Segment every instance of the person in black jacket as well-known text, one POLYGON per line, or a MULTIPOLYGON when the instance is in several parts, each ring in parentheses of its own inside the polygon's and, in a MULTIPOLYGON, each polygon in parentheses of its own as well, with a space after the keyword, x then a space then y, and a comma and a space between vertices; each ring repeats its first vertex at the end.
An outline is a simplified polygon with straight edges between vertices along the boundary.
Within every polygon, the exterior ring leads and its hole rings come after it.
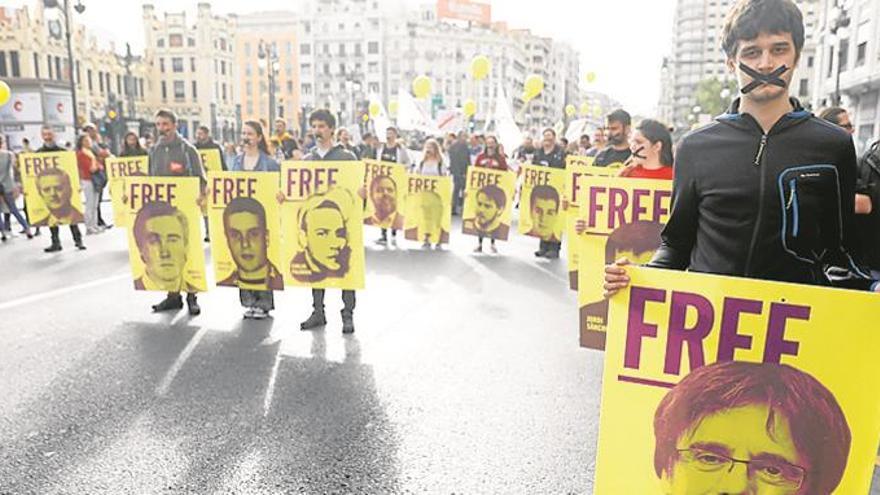
MULTIPOLYGON (((54 130, 48 126, 43 126, 41 130, 41 136, 44 144, 35 151, 38 153, 68 151, 56 143, 54 130)), ((44 253, 61 251, 62 247, 60 240, 60 230, 58 226, 50 226, 51 242, 50 246, 44 249, 44 253)), ((72 223, 69 227, 76 247, 80 250, 86 249, 82 239, 82 234, 77 223, 72 223)))
MULTIPOLYGON (((717 121, 682 138, 676 157, 671 215, 663 232, 661 244, 649 266, 787 282, 878 290, 878 285, 849 255, 856 252, 854 205, 856 178, 856 160, 853 141, 845 131, 805 111, 796 99, 790 98, 787 91, 804 43, 804 26, 801 12, 791 0, 740 0, 733 8, 724 28, 722 42, 729 70, 737 75, 742 94, 717 121)), ((629 284, 622 261, 606 267, 605 289, 608 296, 629 284)))
POLYGON ((859 161, 855 203, 856 219, 857 230, 860 235, 860 253, 862 261, 870 268, 874 277, 880 276, 880 141, 875 141, 868 149, 859 161))
POLYGON ((200 125, 196 131, 196 139, 193 145, 197 150, 209 149, 213 149, 218 151, 220 158, 222 171, 227 171, 228 167, 225 159, 223 147, 213 139, 210 133, 210 129, 206 126, 200 125))
MULTIPOLYGON (((535 152, 533 160, 534 164, 538 166, 543 166, 551 168, 565 169, 565 160, 566 156, 565 149, 557 143, 557 136, 555 130, 551 128, 546 128, 542 134, 542 146, 535 152)), ((561 247, 561 242, 557 241, 541 239, 539 245, 539 249, 533 254, 537 257, 545 257, 549 259, 554 259, 558 258, 561 247)))

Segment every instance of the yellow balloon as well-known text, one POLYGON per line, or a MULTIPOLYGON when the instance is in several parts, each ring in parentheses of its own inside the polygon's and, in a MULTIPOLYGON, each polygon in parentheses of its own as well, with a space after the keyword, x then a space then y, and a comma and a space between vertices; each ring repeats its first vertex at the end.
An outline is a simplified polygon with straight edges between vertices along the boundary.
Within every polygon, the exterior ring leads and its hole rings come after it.
POLYGON ((369 119, 370 118, 369 115, 365 114, 363 114, 362 118, 363 122, 367 122, 369 119))
POLYGON ((474 79, 478 80, 482 80, 486 78, 489 74, 491 69, 491 63, 487 56, 479 55, 474 57, 471 64, 471 72, 474 79))
POLYGON ((476 114, 477 108, 476 101, 469 99, 464 102, 463 108, 463 112, 465 117, 470 117, 476 114))
POLYGON ((585 102, 580 105, 580 114, 584 116, 588 116, 590 112, 590 108, 589 103, 585 102))
POLYGON ((413 93, 417 98, 422 99, 426 98, 430 95, 432 88, 432 83, 430 78, 424 75, 421 75, 416 77, 413 81, 412 86, 413 93))
POLYGON ((586 81, 591 84, 595 81, 597 76, 596 73, 591 71, 586 74, 586 81))
POLYGON ((525 93, 529 95, 529 100, 539 95, 543 91, 544 87, 544 81, 542 76, 536 74, 532 74, 527 77, 525 81, 524 86, 525 93))
POLYGON ((598 118, 602 117, 603 113, 603 111, 601 107, 596 107, 593 109, 593 113, 594 117, 598 118))
POLYGON ((528 103, 532 98, 526 91, 523 91, 521 98, 524 102, 528 103))
POLYGON ((395 115, 397 114, 398 109, 399 105, 397 100, 391 100, 389 103, 388 111, 389 109, 390 114, 395 115))
POLYGON ((576 109, 574 105, 572 104, 568 104, 565 108, 565 114, 569 117, 573 117, 576 113, 576 109))
POLYGON ((0 81, 0 106, 4 105, 8 102, 11 97, 11 89, 8 84, 4 81, 0 81))
POLYGON ((369 111, 369 115, 372 117, 376 117, 380 114, 381 108, 378 102, 371 102, 368 109, 369 111))
POLYGON ((114 110, 110 110, 108 113, 109 118, 111 119, 115 119, 117 115, 117 114, 114 110))

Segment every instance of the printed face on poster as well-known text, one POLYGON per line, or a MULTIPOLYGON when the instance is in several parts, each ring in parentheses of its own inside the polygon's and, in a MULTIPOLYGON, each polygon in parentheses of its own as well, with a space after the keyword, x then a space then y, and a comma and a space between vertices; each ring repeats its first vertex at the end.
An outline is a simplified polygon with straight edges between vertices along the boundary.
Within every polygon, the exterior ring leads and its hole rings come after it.
POLYGON ((409 240, 434 244, 448 244, 451 225, 452 197, 453 187, 452 178, 448 176, 430 176, 410 174, 407 179, 405 237, 409 240))
POLYGON ((871 483, 880 432, 880 382, 871 378, 880 374, 880 334, 868 322, 880 319, 877 294, 636 267, 630 269, 631 287, 611 298, 608 343, 605 357, 595 493, 630 493, 675 495, 737 493, 812 495, 868 493, 871 483))
POLYGON ((580 312, 580 346, 604 350, 607 320, 608 302, 603 296, 604 267, 620 258, 627 258, 632 264, 643 265, 649 262, 660 245, 662 231, 668 219, 671 199, 671 181, 612 177, 590 177, 582 181, 585 191, 578 218, 584 220, 587 229, 577 237, 578 261, 578 297, 580 312))
POLYGON ((268 172, 209 172, 207 193, 212 257, 217 285, 252 290, 283 290, 283 275, 279 269, 281 257, 281 236, 280 209, 276 196, 278 189, 279 174, 268 172))
POLYGON ((536 237, 542 240, 552 242, 561 242, 565 225, 562 207, 562 198, 564 194, 566 175, 565 170, 531 165, 525 165, 521 168, 522 186, 520 194, 520 215, 518 229, 520 234, 536 237))
POLYGON ((84 219, 81 187, 75 154, 71 152, 37 153, 22 154, 19 158, 24 192, 26 196, 29 216, 33 226, 49 226, 66 225, 82 223, 84 219))
POLYGON ((136 290, 171 292, 201 292, 207 290, 205 262, 201 241, 201 214, 198 202, 201 187, 197 178, 144 177, 130 176, 123 180, 123 199, 128 209, 129 221, 129 256, 136 290))
POLYGON ((406 196, 407 172, 405 166, 395 163, 372 160, 364 160, 365 171, 363 186, 367 197, 364 214, 364 225, 397 230, 403 229, 405 224, 405 209, 404 200, 406 196))
POLYGON ((289 286, 321 288, 363 289, 365 281, 365 268, 363 238, 363 202, 358 193, 363 184, 364 170, 362 162, 344 161, 287 161, 282 164, 281 179, 285 201, 281 208, 283 235, 282 259, 285 284, 289 286))
POLYGON ((124 179, 127 177, 144 177, 148 175, 149 171, 148 162, 149 160, 147 156, 139 156, 135 157, 108 157, 106 160, 106 169, 108 173, 109 184, 109 188, 114 217, 114 224, 120 227, 129 227, 129 220, 128 207, 122 199, 125 194, 124 187, 124 179))
POLYGON ((463 233, 467 235, 479 236, 499 240, 508 240, 510 230, 512 206, 515 190, 516 176, 513 172, 474 167, 469 167, 467 172, 464 204, 462 217, 463 233))

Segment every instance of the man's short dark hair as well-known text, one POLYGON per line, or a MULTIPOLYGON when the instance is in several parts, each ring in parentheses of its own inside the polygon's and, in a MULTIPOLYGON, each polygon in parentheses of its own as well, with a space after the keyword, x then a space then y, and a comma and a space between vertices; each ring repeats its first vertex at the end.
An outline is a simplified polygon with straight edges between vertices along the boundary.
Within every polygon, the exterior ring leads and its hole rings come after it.
POLYGON ((491 200, 495 203, 497 208, 502 209, 506 206, 507 199, 505 194, 503 190, 498 186, 493 184, 489 184, 481 188, 478 192, 478 194, 484 194, 491 200))
POLYGON ((606 264, 610 264, 615 261, 619 252, 629 251, 636 255, 654 251, 660 246, 663 223, 641 220, 624 224, 615 229, 607 239, 605 252, 606 264))
POLYGON ((316 121, 323 122, 332 129, 336 129, 336 119, 334 115, 327 109, 317 109, 310 114, 309 119, 309 124, 312 125, 316 121))
POLYGON ((608 123, 616 122, 621 124, 624 126, 631 126, 631 115, 626 111, 622 109, 616 109, 607 115, 606 119, 608 123))
POLYGON ((156 119, 160 118, 164 118, 175 124, 177 123, 177 117, 175 113, 171 110, 166 108, 164 108, 157 111, 155 115, 156 119))
POLYGON ((372 138, 373 136, 373 134, 368 132, 362 135, 362 141, 365 141, 372 138))
POLYGON ((204 132, 209 135, 211 134, 210 129, 205 125, 200 125, 199 127, 198 125, 198 130, 200 130, 204 132))
POLYGON ((722 32, 722 48, 728 58, 734 58, 737 52, 740 41, 746 41, 755 39, 762 33, 774 34, 791 33, 797 55, 799 57, 804 44, 805 35, 803 17, 799 8, 790 0, 739 0, 728 13, 722 32))
POLYGON ((769 410, 766 426, 768 434, 774 437, 775 418, 780 417, 787 421, 792 440, 807 469, 807 473, 801 493, 818 494, 831 494, 839 484, 845 471, 851 443, 851 432, 845 416, 832 393, 821 383, 809 374, 784 364, 728 361, 705 366, 693 371, 668 392, 657 407, 654 418, 655 449, 654 456, 654 468, 658 477, 669 475, 678 457, 678 440, 710 415, 736 408, 754 405, 765 405, 769 410))
POLYGON ((555 138, 557 135, 556 130, 550 127, 546 127, 542 132, 542 135, 548 132, 550 132, 555 138))
POLYGON ((148 220, 158 217, 165 216, 174 216, 182 226, 184 233, 184 242, 188 244, 189 228, 188 221, 185 215, 179 210, 168 202, 162 201, 152 201, 144 204, 137 213, 132 228, 134 238, 139 251, 143 251, 146 234, 146 224, 148 220))
POLYGON ((370 193, 372 193, 378 186, 381 181, 386 179, 390 181, 394 186, 397 191, 397 185, 395 180, 389 175, 377 175, 372 178, 370 185, 370 193))
POLYGON ((266 212, 262 204, 253 198, 247 197, 237 197, 230 201, 228 205, 224 208, 223 215, 223 220, 224 228, 228 228, 228 223, 229 219, 233 214, 240 213, 249 213, 253 214, 257 217, 260 228, 265 232, 267 228, 266 212))
POLYGON ((396 127, 392 126, 390 126, 386 128, 386 133, 389 131, 393 132, 396 135, 394 136, 399 136, 399 131, 396 127))
POLYGON ((531 190, 530 197, 530 208, 534 208, 536 200, 550 200, 554 201, 557 209, 558 210, 560 202, 559 192, 553 187, 546 185, 537 185, 531 190))

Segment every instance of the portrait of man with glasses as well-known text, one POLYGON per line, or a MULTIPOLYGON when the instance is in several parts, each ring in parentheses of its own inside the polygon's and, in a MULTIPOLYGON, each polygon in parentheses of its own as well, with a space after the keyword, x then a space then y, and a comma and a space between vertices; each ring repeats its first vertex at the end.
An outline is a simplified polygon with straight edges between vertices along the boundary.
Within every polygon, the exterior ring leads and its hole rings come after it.
POLYGON ((836 489, 845 472, 851 441, 851 432, 845 416, 835 398, 827 388, 809 374, 786 365, 766 363, 725 362, 702 367, 694 371, 668 392, 657 408, 654 419, 655 448, 654 468, 667 495, 747 494, 764 495, 829 495, 836 489))

